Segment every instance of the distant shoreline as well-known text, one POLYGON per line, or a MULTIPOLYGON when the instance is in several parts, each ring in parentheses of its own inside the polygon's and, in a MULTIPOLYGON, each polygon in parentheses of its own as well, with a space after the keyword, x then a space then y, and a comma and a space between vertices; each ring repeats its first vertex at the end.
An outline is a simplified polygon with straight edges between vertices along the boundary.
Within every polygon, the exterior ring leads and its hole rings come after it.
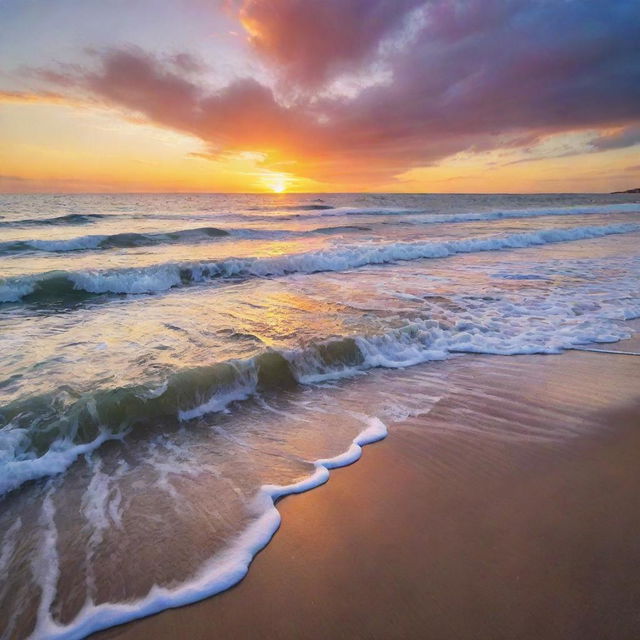
POLYGON ((621 191, 617 191, 611 192, 611 195, 630 194, 640 194, 640 188, 632 188, 632 189, 621 191))

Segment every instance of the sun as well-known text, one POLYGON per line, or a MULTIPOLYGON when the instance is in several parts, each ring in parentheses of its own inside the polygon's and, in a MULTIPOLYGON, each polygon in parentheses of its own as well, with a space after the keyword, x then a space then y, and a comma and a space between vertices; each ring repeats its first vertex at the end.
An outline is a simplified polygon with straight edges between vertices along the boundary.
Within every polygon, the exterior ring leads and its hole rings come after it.
POLYGON ((286 191, 289 182, 287 176, 283 174, 275 174, 267 176, 263 179, 263 183, 267 189, 275 193, 282 193, 286 191))

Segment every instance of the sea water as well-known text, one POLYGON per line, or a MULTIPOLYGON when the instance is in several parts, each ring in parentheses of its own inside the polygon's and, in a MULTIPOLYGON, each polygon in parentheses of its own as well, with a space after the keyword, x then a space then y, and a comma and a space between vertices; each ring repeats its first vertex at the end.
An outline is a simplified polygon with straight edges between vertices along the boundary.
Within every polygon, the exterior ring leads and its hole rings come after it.
POLYGON ((156 195, 0 195, 0 574, 0 633, 2 637, 75 638, 118 623, 212 595, 238 582, 279 525, 275 499, 326 482, 330 469, 356 461, 364 444, 383 438, 396 421, 428 411, 447 389, 434 373, 434 362, 471 354, 555 354, 580 345, 615 342, 632 334, 627 320, 640 317, 640 202, 628 195, 156 195))

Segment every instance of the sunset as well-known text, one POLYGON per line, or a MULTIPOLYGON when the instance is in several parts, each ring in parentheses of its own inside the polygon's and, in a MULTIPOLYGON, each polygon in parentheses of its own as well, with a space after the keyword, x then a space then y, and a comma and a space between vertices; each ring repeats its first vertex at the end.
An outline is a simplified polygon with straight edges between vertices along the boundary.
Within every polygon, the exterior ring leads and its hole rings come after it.
POLYGON ((640 68, 637 49, 638 9, 636 2, 422 2, 262 0, 182 0, 161 4, 149 0, 96 2, 5 0, 0 7, 0 134, 2 138, 0 192, 114 192, 139 191, 266 192, 285 175, 289 192, 570 192, 623 190, 638 181, 640 132, 640 68))
POLYGON ((0 0, 0 640, 637 640, 640 636, 640 358, 640 2, 631 0, 0 0))

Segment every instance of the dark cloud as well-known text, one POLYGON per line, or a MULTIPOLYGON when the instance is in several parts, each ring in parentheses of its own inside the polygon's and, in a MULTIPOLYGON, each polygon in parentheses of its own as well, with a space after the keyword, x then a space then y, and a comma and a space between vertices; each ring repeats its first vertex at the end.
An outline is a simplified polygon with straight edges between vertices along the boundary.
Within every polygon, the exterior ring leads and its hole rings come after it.
POLYGON ((602 135, 591 142, 592 146, 598 150, 609 150, 623 148, 635 145, 640 143, 640 126, 632 126, 615 132, 602 135))
POLYGON ((394 80, 391 86, 369 90, 352 105, 355 120, 363 113, 380 122, 391 121, 393 126, 388 129, 392 135, 429 130, 432 134, 444 129, 451 135, 482 132, 496 134, 514 131, 565 130, 612 122, 629 122, 640 117, 640 49, 636 44, 640 30, 640 4, 633 2, 566 1, 560 2, 500 2, 496 0, 477 0, 473 2, 430 2, 427 23, 417 42, 394 59, 394 80))

